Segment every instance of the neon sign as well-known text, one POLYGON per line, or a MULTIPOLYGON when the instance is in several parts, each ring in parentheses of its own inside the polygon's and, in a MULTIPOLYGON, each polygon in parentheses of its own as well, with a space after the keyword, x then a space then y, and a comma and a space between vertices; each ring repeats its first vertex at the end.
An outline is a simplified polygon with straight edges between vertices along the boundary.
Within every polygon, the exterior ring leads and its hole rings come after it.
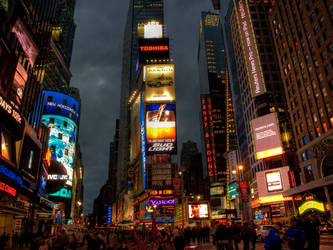
POLYGON ((12 187, 2 182, 0 182, 0 190, 1 190, 15 197, 16 195, 16 191, 17 193, 16 189, 15 189, 12 187))
POLYGON ((47 176, 47 180, 69 180, 69 175, 60 175, 52 174, 54 175, 49 175, 47 176))
POLYGON ((109 223, 110 225, 111 221, 111 210, 112 212, 111 204, 109 204, 108 207, 107 219, 107 223, 109 223))
POLYGON ((212 112, 211 99, 208 97, 202 97, 201 103, 202 105, 203 126, 204 132, 204 138, 206 153, 206 159, 208 170, 208 174, 210 177, 215 176, 217 176, 217 169, 216 162, 215 147, 214 140, 213 123, 212 112))
POLYGON ((141 92, 141 98, 140 96, 141 101, 140 106, 140 126, 141 144, 141 151, 142 165, 143 183, 143 189, 147 188, 146 187, 146 168, 145 168, 147 160, 146 155, 146 141, 145 122, 145 117, 143 99, 143 95, 141 92))
POLYGON ((0 107, 7 113, 13 117, 11 118, 14 118, 17 123, 21 124, 23 120, 21 116, 18 112, 14 110, 13 106, 8 103, 1 95, 0 98, 0 107))
POLYGON ((175 204, 175 199, 150 199, 149 201, 152 206, 174 206, 175 204))
POLYGON ((44 155, 44 161, 45 161, 47 166, 50 167, 52 156, 52 154, 48 146, 47 150, 44 155))
POLYGON ((65 198, 71 198, 71 190, 68 190, 64 188, 59 191, 55 193, 49 194, 48 196, 58 197, 65 198))
POLYGON ((140 51, 167 51, 169 50, 169 46, 167 45, 158 45, 156 46, 140 46, 140 51))
POLYGON ((311 210, 316 210, 323 213, 324 211, 325 213, 324 203, 317 201, 313 200, 311 201, 307 201, 303 202, 301 206, 298 208, 300 216, 307 212, 311 210))
POLYGON ((22 187, 23 185, 23 180, 17 175, 13 172, 6 168, 5 166, 1 165, 0 168, 0 173, 4 174, 5 175, 11 179, 16 182, 22 187))

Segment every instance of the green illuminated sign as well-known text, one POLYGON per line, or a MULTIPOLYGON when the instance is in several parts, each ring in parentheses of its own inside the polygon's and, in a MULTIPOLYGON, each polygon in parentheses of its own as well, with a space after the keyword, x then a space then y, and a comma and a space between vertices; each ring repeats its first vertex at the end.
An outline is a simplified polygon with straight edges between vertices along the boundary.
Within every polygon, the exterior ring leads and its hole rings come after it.
POLYGON ((324 203, 313 200, 311 200, 303 202, 301 206, 299 206, 298 211, 299 209, 299 214, 302 215, 311 210, 315 210, 321 212, 325 212, 324 203))
POLYGON ((56 197, 66 198, 70 199, 71 197, 71 190, 65 189, 67 188, 62 188, 61 190, 55 193, 50 194, 47 196, 56 197))
POLYGON ((1 6, 5 11, 8 11, 8 0, 0 0, 1 6))

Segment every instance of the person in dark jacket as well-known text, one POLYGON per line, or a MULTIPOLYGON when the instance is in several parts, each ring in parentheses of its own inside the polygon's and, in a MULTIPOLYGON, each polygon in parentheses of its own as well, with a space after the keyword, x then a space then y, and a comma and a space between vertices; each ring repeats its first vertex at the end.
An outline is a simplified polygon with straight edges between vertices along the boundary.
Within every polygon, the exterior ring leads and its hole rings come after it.
POLYGON ((185 240, 183 235, 181 231, 178 231, 176 236, 174 240, 174 245, 176 250, 184 250, 185 246, 185 240))
POLYGON ((269 231, 269 233, 265 240, 265 249, 268 250, 281 250, 281 241, 279 232, 281 228, 281 224, 279 223, 277 223, 273 225, 273 226, 269 231))
POLYGON ((222 224, 220 224, 217 228, 215 234, 215 240, 217 247, 217 249, 221 250, 228 249, 229 249, 229 245, 228 232, 226 227, 222 224))
POLYGON ((290 241, 288 242, 290 250, 291 249, 302 250, 304 249, 305 241, 305 235, 301 226, 299 226, 296 218, 292 218, 291 223, 291 227, 289 227, 285 234, 285 238, 290 241))
POLYGON ((317 219, 312 215, 308 215, 305 220, 304 224, 303 225, 303 229, 305 234, 306 240, 307 238, 308 244, 307 249, 312 250, 319 250, 320 240, 320 228, 319 230, 320 223, 318 219, 317 219))
POLYGON ((249 248, 251 237, 251 231, 248 223, 244 223, 244 224, 242 228, 241 235, 243 242, 244 248, 242 249, 246 250, 249 250, 249 248))

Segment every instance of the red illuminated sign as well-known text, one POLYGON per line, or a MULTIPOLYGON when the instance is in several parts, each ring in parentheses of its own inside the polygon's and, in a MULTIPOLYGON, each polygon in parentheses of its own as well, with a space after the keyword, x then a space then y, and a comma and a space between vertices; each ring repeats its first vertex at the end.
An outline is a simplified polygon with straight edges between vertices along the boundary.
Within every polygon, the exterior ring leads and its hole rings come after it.
POLYGON ((165 45, 159 45, 157 46, 140 46, 140 51, 167 51, 169 50, 169 46, 165 45))
POLYGON ((13 188, 6 184, 2 182, 0 182, 0 190, 1 190, 15 197, 16 195, 16 191, 17 193, 16 189, 13 188))
POLYGON ((201 103, 202 107, 203 128, 204 132, 205 149, 206 153, 206 159, 208 171, 208 175, 211 177, 213 176, 217 176, 216 157, 214 140, 213 125, 212 109, 211 100, 209 97, 202 97, 201 103))

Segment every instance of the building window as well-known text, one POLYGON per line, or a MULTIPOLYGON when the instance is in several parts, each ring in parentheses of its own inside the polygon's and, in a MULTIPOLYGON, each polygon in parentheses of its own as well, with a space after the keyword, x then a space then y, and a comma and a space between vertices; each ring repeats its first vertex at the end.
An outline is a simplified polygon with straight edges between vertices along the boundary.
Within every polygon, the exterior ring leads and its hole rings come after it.
POLYGON ((48 102, 52 102, 53 98, 53 96, 48 96, 47 100, 48 102))
POLYGON ((1 156, 7 160, 10 161, 12 160, 12 150, 11 139, 9 135, 5 131, 1 130, 1 156))
POLYGON ((56 108, 56 113, 59 114, 60 114, 61 111, 59 107, 56 108))
POLYGON ((65 105, 67 105, 67 99, 63 99, 63 100, 62 104, 65 105))
POLYGON ((304 172, 305 176, 307 182, 313 181, 314 179, 314 177, 312 165, 308 165, 304 168, 304 172))
POLYGON ((68 124, 68 122, 64 121, 63 124, 64 128, 67 128, 68 124))
POLYGON ((306 136, 303 136, 303 141, 304 145, 307 145, 308 144, 308 140, 307 140, 306 136))
POLYGON ((63 133, 58 133, 58 139, 62 140, 63 135, 61 134, 63 133))

